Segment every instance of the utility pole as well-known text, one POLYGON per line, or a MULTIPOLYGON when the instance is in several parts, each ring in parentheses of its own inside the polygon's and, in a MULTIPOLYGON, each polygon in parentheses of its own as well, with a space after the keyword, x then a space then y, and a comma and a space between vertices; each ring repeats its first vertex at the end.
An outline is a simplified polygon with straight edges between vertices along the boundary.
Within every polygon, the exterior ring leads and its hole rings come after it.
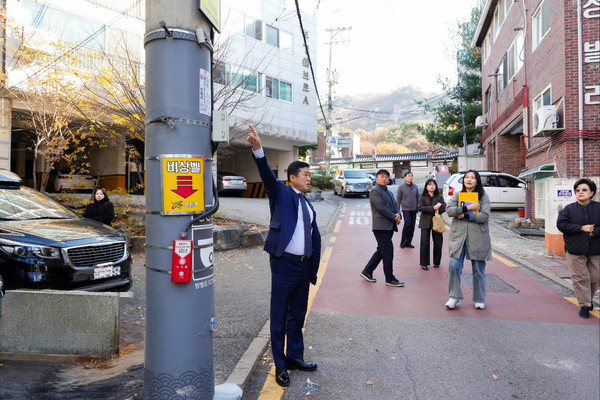
MULTIPOLYGON (((327 176, 329 175, 331 152, 330 142, 332 133, 331 128, 333 110, 332 99, 332 86, 337 83, 337 72, 332 71, 332 45, 334 44, 333 39, 337 34, 346 30, 352 30, 352 27, 343 27, 341 28, 334 28, 326 29, 326 31, 330 33, 329 50, 329 66, 327 71, 328 93, 328 110, 327 121, 325 126, 326 130, 326 145, 325 149, 326 153, 325 174, 327 176)), ((346 41, 337 41, 336 44, 344 43, 346 41)))
POLYGON ((146 202, 146 295, 147 314, 145 338, 144 399, 213 399, 215 393, 213 355, 214 306, 213 231, 212 215, 218 207, 211 170, 212 152, 211 144, 212 124, 212 54, 213 28, 220 29, 219 1, 180 0, 175 4, 170 0, 147 0, 144 43, 146 55, 146 115, 145 144, 146 202))

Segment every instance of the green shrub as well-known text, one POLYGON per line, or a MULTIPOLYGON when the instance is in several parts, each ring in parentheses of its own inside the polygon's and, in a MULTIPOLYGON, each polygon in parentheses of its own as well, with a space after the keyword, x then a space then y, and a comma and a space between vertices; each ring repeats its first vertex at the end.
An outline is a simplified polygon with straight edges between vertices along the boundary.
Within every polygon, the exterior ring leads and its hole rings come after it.
POLYGON ((315 175, 311 176, 311 186, 318 189, 323 190, 328 190, 333 189, 333 177, 331 176, 313 176, 315 175))

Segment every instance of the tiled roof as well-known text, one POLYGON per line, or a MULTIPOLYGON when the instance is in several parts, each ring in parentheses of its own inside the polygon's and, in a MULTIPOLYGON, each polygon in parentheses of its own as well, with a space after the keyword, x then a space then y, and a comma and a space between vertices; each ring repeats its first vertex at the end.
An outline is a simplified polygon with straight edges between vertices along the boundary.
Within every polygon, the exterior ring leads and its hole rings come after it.
POLYGON ((445 149, 447 148, 439 147, 432 150, 432 156, 428 157, 428 151, 421 152, 405 153, 377 154, 375 158, 368 154, 366 155, 360 154, 353 157, 334 158, 330 159, 330 164, 345 164, 355 162, 355 163, 366 162, 382 162, 426 160, 429 158, 434 159, 445 159, 458 157, 458 151, 445 149))

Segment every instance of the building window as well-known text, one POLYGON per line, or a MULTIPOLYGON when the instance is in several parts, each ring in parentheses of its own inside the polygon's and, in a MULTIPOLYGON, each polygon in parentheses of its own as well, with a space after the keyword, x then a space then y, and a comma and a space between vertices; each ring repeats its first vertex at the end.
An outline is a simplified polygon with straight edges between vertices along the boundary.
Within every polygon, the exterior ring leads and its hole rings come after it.
POLYGON ((491 90, 492 92, 491 85, 489 85, 485 93, 485 97, 484 101, 485 101, 484 105, 485 109, 484 108, 484 113, 488 113, 491 109, 491 90))
POLYGON ((266 97, 278 99, 279 97, 279 80, 274 78, 269 77, 267 76, 265 80, 265 93, 266 97))
POLYGON ((491 52, 491 45, 493 40, 492 37, 492 29, 490 28, 483 43, 482 49, 483 53, 483 61, 485 62, 489 56, 491 52))
POLYGON ((496 88, 497 98, 502 94, 507 85, 507 58, 505 54, 499 66, 495 71, 496 79, 496 88))
POLYGON ((283 50, 290 52, 292 52, 292 46, 293 42, 292 39, 292 35, 284 31, 279 30, 279 47, 283 50))
MULTIPOLYGON (((27 23, 31 29, 49 32, 48 38, 51 40, 55 39, 62 42, 76 43, 82 46, 99 50, 105 50, 106 34, 106 26, 85 18, 41 4, 32 0, 23 0, 23 5, 28 11, 29 20, 27 23)), ((31 34, 26 35, 31 39, 31 34)))
POLYGON ((552 100, 551 91, 551 86, 549 86, 539 95, 534 99, 534 110, 538 110, 539 109, 543 106, 551 105, 552 103, 551 98, 552 100))
POLYGON ((258 92, 260 86, 260 74, 246 69, 241 67, 240 66, 237 70, 229 72, 231 83, 233 87, 242 89, 254 92, 258 92))
POLYGON ((251 18, 246 16, 245 31, 246 35, 255 39, 261 41, 263 40, 262 21, 251 18))
POLYGON ((546 35, 550 28, 550 0, 544 0, 536 11, 533 16, 533 48, 535 49, 546 35))
POLYGON ((507 75, 508 79, 512 79, 514 76, 520 69, 523 65, 523 48, 524 44, 523 39, 524 36, 522 32, 518 32, 520 33, 517 35, 507 53, 507 69, 508 67, 507 75))
POLYGON ((280 81, 280 99, 285 101, 292 102, 292 86, 291 84, 286 82, 280 81))
POLYGON ((267 24, 266 27, 266 42, 274 46, 279 47, 279 29, 267 24))

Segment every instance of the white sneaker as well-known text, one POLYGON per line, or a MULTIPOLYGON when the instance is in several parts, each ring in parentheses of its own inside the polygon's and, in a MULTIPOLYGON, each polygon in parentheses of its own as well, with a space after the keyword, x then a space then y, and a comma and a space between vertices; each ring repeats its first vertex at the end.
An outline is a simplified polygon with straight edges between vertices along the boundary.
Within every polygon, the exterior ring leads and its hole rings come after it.
POLYGON ((478 309, 483 310, 485 308, 485 304, 480 302, 476 302, 475 305, 475 309, 478 309))
POLYGON ((445 307, 449 309, 454 309, 459 302, 459 300, 454 298, 448 298, 450 299, 446 302, 445 307))

